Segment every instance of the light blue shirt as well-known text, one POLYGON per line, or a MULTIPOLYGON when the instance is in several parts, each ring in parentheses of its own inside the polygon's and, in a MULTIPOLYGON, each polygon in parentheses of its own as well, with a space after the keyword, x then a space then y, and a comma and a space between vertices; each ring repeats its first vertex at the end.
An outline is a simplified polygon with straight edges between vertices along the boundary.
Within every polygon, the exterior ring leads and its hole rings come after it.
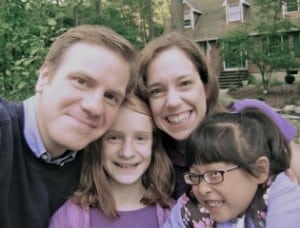
POLYGON ((44 145, 40 134, 39 131, 37 123, 36 108, 36 97, 34 96, 23 102, 24 108, 24 133, 25 139, 30 148, 33 152, 36 157, 41 159, 48 163, 54 164, 62 166, 66 163, 74 160, 77 153, 77 151, 70 151, 65 153, 67 154, 63 156, 55 159, 52 159, 50 153, 48 153, 44 145))

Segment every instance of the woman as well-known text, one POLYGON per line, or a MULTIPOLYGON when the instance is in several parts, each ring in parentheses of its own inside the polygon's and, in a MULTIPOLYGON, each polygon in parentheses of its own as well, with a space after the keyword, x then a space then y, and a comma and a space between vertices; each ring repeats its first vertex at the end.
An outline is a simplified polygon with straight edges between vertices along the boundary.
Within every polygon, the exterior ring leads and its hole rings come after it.
MULTIPOLYGON (((173 196, 177 198, 186 191, 188 187, 184 182, 182 174, 188 170, 185 160, 185 154, 184 149, 186 140, 192 132, 206 116, 223 110, 218 101, 219 90, 217 78, 210 71, 205 58, 197 44, 183 35, 178 33, 169 33, 150 41, 143 49, 140 56, 139 70, 138 95, 149 104, 155 123, 162 132, 164 145, 173 163, 176 174, 176 186, 173 196)), ((286 138, 290 143, 292 150, 292 167, 293 171, 300 181, 300 154, 299 150, 292 141, 296 133, 297 129, 276 113, 266 104, 257 100, 247 99, 238 101, 231 105, 230 111, 239 111, 246 107, 257 107, 268 115, 272 117, 279 127, 286 138)))

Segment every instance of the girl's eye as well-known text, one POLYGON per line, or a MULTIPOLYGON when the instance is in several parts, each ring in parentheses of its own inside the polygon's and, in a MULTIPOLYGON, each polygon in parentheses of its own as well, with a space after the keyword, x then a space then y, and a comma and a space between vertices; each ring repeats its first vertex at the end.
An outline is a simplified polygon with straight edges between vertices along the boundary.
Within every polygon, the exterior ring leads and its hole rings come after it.
POLYGON ((137 135, 136 138, 137 142, 141 144, 147 143, 149 141, 150 137, 149 135, 137 135))
POLYGON ((112 135, 107 135, 106 137, 106 141, 110 142, 111 143, 116 143, 120 141, 121 140, 121 136, 114 134, 110 134, 112 135))

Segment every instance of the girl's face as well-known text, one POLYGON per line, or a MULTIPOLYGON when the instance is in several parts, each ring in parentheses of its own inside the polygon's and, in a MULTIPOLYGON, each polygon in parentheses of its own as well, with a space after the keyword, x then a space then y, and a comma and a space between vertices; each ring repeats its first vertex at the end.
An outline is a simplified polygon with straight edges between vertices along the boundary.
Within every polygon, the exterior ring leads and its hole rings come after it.
POLYGON ((149 116, 121 107, 120 112, 114 124, 104 136, 102 149, 103 153, 103 163, 105 171, 107 172, 109 181, 112 186, 135 186, 139 187, 142 185, 141 180, 142 176, 148 168, 151 161, 153 137, 152 134, 153 129, 151 120, 149 116))
POLYGON ((205 89, 199 74, 191 60, 187 57, 183 51, 176 47, 172 47, 160 53, 149 65, 147 72, 147 87, 149 94, 150 107, 156 124, 158 127, 176 140, 182 140, 187 139, 190 134, 204 117, 205 117, 207 109, 205 89))
MULTIPOLYGON (((225 222, 229 220, 237 217, 241 214, 243 214, 251 203, 256 193, 258 186, 261 182, 260 180, 247 172, 241 168, 238 168, 224 173, 224 177, 223 182, 216 184, 207 184, 202 178, 199 184, 192 186, 192 191, 195 196, 201 205, 208 209, 213 219, 218 222, 225 222)), ((195 165, 191 167, 190 172, 200 174, 202 174, 208 171, 223 170, 227 170, 237 166, 237 165, 220 162, 203 165, 195 165)))

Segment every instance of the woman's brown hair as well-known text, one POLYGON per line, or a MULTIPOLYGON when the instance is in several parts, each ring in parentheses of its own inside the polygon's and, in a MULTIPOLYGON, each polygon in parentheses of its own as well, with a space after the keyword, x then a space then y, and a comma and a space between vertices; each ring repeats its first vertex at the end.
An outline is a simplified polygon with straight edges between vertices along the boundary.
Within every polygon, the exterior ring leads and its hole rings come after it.
POLYGON ((168 49, 175 47, 183 51, 185 54, 192 62, 197 70, 204 85, 206 89, 207 114, 213 113, 220 109, 220 106, 218 102, 219 89, 217 77, 211 72, 205 56, 199 47, 195 42, 184 35, 180 33, 175 32, 171 32, 156 38, 149 42, 144 48, 141 52, 139 57, 138 72, 138 95, 144 100, 148 103, 147 82, 148 72, 148 68, 151 63, 159 54, 168 49))

